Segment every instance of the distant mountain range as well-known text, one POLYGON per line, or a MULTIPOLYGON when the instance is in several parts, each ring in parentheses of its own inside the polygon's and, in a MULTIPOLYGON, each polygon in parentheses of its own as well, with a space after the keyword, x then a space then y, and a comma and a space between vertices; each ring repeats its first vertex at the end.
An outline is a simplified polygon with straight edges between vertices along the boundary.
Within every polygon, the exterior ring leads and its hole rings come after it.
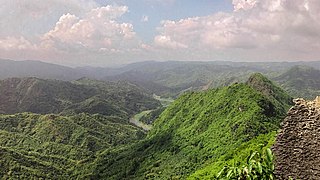
MULTIPOLYGON (((0 79, 15 77, 35 77, 43 79, 72 80, 76 80, 84 77, 106 81, 126 81, 136 85, 143 89, 149 93, 153 93, 164 96, 176 96, 186 91, 195 90, 201 90, 223 86, 227 86, 236 82, 245 82, 252 73, 259 72, 274 80, 287 90, 294 96, 301 96, 312 99, 315 93, 308 90, 304 93, 300 92, 299 88, 295 90, 290 90, 293 86, 288 84, 288 79, 296 79, 297 74, 287 72, 291 68, 298 66, 306 66, 314 68, 314 70, 320 70, 320 61, 310 62, 225 62, 221 61, 211 62, 182 62, 178 61, 158 62, 150 61, 130 64, 122 67, 116 68, 88 67, 84 67, 72 68, 53 64, 45 63, 38 61, 22 61, 0 60, 0 79)), ((298 76, 304 82, 309 81, 308 85, 313 82, 312 88, 319 88, 319 81, 313 76, 298 76)), ((292 71, 296 70, 300 71, 300 69, 293 69, 292 71)))
POLYGON ((276 81, 290 94, 295 97, 303 97, 308 99, 311 100, 320 95, 320 70, 312 67, 306 66, 294 66, 287 71, 282 74, 274 79, 276 81))
POLYGON ((153 109, 161 105, 157 100, 152 98, 152 94, 149 94, 135 85, 125 82, 109 82, 92 80, 84 78, 70 82, 58 80, 46 80, 32 77, 30 78, 10 78, 0 81, 0 113, 7 114, 12 114, 20 112, 28 112, 44 114, 52 113, 71 114, 83 112, 92 114, 97 113, 105 115, 111 115, 123 117, 128 117, 136 113, 144 110, 153 109))
POLYGON ((18 61, 6 60, 0 59, 0 79, 3 79, 13 77, 36 77, 46 79, 70 80, 72 80, 80 78, 85 75, 83 74, 79 71, 73 68, 68 67, 54 64, 47 63, 39 61, 18 61))

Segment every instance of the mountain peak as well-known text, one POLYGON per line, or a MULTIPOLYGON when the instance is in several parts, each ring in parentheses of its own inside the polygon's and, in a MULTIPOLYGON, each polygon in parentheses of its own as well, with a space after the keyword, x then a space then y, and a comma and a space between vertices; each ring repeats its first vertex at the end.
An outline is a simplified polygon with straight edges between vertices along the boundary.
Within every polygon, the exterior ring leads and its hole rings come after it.
POLYGON ((256 73, 252 74, 249 78, 247 82, 248 85, 252 87, 255 87, 255 89, 259 88, 259 84, 260 86, 264 86, 268 85, 269 86, 274 84, 270 81, 270 80, 260 73, 256 73))
POLYGON ((251 75, 246 83, 248 85, 254 89, 255 89, 272 100, 275 101, 277 101, 282 104, 292 104, 292 97, 291 97, 283 90, 271 81, 266 77, 260 73, 255 73, 251 75))

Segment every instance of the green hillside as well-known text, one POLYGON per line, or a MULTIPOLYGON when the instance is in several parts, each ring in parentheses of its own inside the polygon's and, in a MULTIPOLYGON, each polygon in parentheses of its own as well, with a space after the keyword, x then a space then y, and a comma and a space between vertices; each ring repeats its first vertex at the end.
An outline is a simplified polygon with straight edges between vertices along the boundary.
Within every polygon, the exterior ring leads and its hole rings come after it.
POLYGON ((138 128, 128 124, 127 120, 111 116, 93 115, 81 114, 72 116, 44 115, 25 113, 12 115, 1 115, 0 118, 0 177, 4 178, 21 179, 67 179, 74 178, 87 179, 91 174, 95 166, 95 159, 101 151, 132 143, 145 137, 144 132, 138 128))
POLYGON ((46 80, 35 78, 11 78, 0 81, 0 113, 5 114, 12 114, 20 112, 30 112, 43 114, 54 113, 70 114, 86 112, 91 114, 98 113, 105 115, 115 115, 123 117, 128 117, 143 110, 152 109, 160 106, 160 102, 151 97, 152 96, 136 86, 125 82, 106 82, 91 80, 85 78, 72 82, 53 80, 46 80))
MULTIPOLYGON (((108 75, 103 79, 110 80, 125 80, 138 85, 149 91, 162 96, 174 96, 180 94, 181 92, 193 90, 205 90, 209 88, 216 88, 222 86, 227 86, 237 82, 245 82, 251 74, 257 72, 262 73, 268 77, 273 78, 278 76, 289 70, 291 68, 298 65, 313 67, 319 70, 319 61, 309 62, 230 62, 226 61, 204 62, 191 62, 183 61, 175 62, 171 61, 165 62, 143 62, 131 64, 120 68, 114 69, 114 73, 108 75)), ((106 72, 112 72, 109 68, 106 72)), ((95 71, 99 71, 97 68, 95 71)))
POLYGON ((185 93, 165 108, 156 108, 160 106, 160 102, 152 98, 152 96, 136 86, 125 82, 111 82, 95 81, 84 78, 71 82, 30 78, 12 78, 0 82, 0 96, 3 103, 0 106, 1 112, 12 113, 23 111, 37 111, 44 114, 20 113, 9 115, 0 115, 0 163, 1 167, 0 174, 1 178, 22 179, 150 179, 211 179, 227 164, 242 163, 252 150, 265 149, 273 144, 275 135, 280 123, 286 114, 292 100, 290 96, 262 75, 257 73, 252 75, 246 83, 236 83, 230 86, 203 91, 185 93), (139 128, 129 124, 128 117, 139 112, 146 112, 138 114, 141 121, 153 124, 153 128, 147 133, 139 128), (47 114, 51 112, 60 114, 47 114))
POLYGON ((265 72, 265 69, 252 66, 245 66, 235 63, 232 64, 228 63, 219 63, 197 62, 145 62, 145 63, 129 65, 124 72, 113 76, 106 77, 107 80, 125 80, 139 85, 152 92, 162 96, 175 96, 185 91, 200 90, 202 89, 215 88, 220 86, 229 85, 235 82, 240 81, 244 82, 253 72, 265 72))
POLYGON ((275 82, 276 81, 290 94, 295 97, 302 97, 308 99, 313 99, 320 94, 320 70, 307 66, 295 66, 290 69, 281 75, 275 78, 275 82))
POLYGON ((226 163, 230 162, 234 159, 240 161, 249 154, 249 149, 257 149, 270 146, 273 143, 275 132, 279 127, 281 120, 285 117, 291 98, 283 91, 279 88, 274 86, 271 82, 259 74, 254 74, 246 84, 242 83, 203 92, 192 92, 183 94, 167 108, 154 123, 154 127, 143 141, 123 147, 104 151, 98 158, 97 163, 97 167, 94 178, 121 179, 185 179, 188 177, 195 179, 212 178, 222 167, 226 163))

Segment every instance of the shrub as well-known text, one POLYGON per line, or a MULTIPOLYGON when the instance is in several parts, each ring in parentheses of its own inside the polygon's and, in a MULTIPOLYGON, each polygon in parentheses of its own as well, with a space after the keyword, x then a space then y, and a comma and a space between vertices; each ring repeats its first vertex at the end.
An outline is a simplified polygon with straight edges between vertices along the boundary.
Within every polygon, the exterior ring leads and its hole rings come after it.
POLYGON ((239 167, 235 164, 234 166, 226 166, 217 174, 216 179, 227 179, 248 180, 257 180, 255 179, 271 180, 275 179, 274 172, 273 155, 271 150, 270 149, 266 149, 266 151, 262 154, 256 151, 250 153, 250 157, 249 155, 246 162, 247 163, 239 167))

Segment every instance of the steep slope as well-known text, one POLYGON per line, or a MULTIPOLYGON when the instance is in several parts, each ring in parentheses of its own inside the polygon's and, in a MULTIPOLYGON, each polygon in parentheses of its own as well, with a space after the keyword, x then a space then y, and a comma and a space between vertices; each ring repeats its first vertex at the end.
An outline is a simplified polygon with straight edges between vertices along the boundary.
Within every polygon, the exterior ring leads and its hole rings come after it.
MULTIPOLYGON (((284 110, 289 108, 289 106, 287 106, 292 104, 292 97, 287 94, 286 92, 271 81, 261 74, 260 73, 256 73, 251 75, 246 83, 248 85, 257 90, 267 97, 278 107, 282 107, 286 108, 281 110, 282 111, 286 111, 284 110), (276 104, 279 103, 281 104, 276 104)), ((269 111, 272 112, 272 110, 269 111)))
POLYGON ((286 72, 279 76, 274 79, 276 81, 290 94, 295 97, 303 97, 309 99, 313 99, 318 95, 320 94, 320 70, 311 67, 305 66, 294 66, 286 72))
POLYGON ((11 78, 1 81, 0 82, 0 113, 7 114, 11 114, 19 112, 29 112, 45 114, 50 113, 57 113, 68 114, 85 112, 91 114, 98 113, 106 115, 129 116, 137 112, 148 109, 152 109, 157 107, 161 104, 152 98, 152 96, 144 92, 139 88, 134 85, 123 82, 103 82, 86 79, 81 79, 74 82, 70 82, 54 80, 46 80, 35 78, 11 78))
POLYGON ((14 179, 87 179, 90 175, 95 167, 94 161, 96 157, 102 150, 109 149, 126 144, 129 144, 145 137, 144 131, 128 124, 127 120, 114 117, 109 117, 98 115, 91 115, 81 114, 72 116, 42 115, 26 113, 12 115, 0 115, 0 162, 1 168, 0 173, 0 177, 14 179))
MULTIPOLYGON (((270 92, 268 90, 256 88, 250 82, 260 82, 259 76, 254 75, 248 84, 235 84, 230 86, 202 92, 193 92, 184 94, 171 104, 160 116, 154 123, 154 127, 150 132, 145 140, 125 148, 115 149, 102 153, 98 161, 98 167, 94 177, 99 178, 107 177, 111 179, 184 179, 188 177, 196 179, 212 178, 217 171, 226 163, 234 159, 241 159, 240 156, 247 156, 250 149, 262 148, 271 145, 274 139, 275 132, 279 127, 280 122, 286 114, 286 110, 289 105, 284 101, 288 96, 277 91, 272 94, 265 95, 264 91, 270 92)), ((267 80, 267 84, 259 84, 270 89, 279 89, 272 86, 270 88, 267 80)))

